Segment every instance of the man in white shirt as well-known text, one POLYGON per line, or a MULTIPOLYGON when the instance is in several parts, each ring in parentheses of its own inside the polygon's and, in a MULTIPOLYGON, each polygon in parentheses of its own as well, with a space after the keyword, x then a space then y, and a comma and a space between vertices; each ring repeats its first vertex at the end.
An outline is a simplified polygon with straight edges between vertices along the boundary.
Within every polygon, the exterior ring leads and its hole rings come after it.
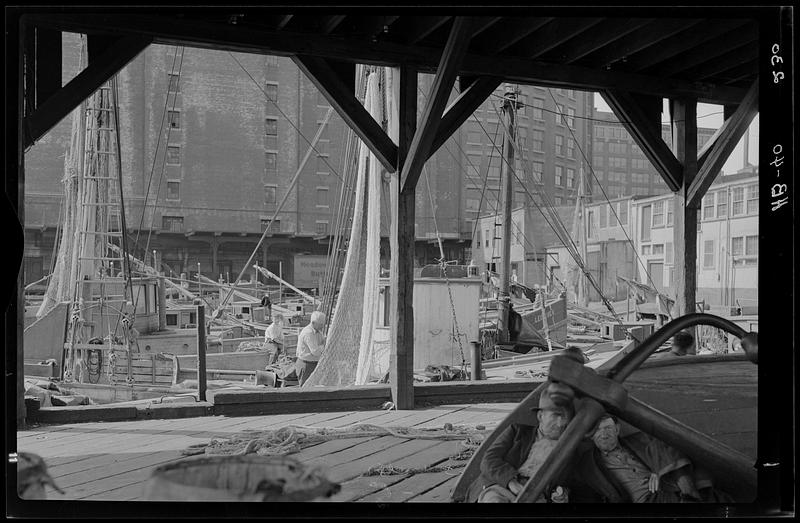
POLYGON ((323 331, 326 318, 322 312, 318 311, 314 311, 311 316, 311 320, 310 324, 303 328, 299 333, 297 343, 295 370, 299 381, 301 387, 315 369, 324 350, 325 346, 325 338, 323 331))
POLYGON ((274 316, 273 323, 266 328, 264 341, 265 346, 270 355, 269 354, 267 364, 269 365, 277 361, 279 354, 283 352, 284 344, 284 334, 283 330, 284 324, 283 314, 277 313, 274 316))

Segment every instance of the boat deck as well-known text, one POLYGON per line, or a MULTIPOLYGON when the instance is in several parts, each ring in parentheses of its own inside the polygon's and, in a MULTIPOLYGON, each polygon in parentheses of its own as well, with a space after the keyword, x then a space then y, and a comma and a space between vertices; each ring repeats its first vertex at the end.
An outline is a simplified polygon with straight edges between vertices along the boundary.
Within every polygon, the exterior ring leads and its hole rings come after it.
MULTIPOLYGON (((237 417, 217 416, 178 419, 68 424, 32 427, 17 433, 17 450, 37 453, 44 459, 55 482, 66 493, 60 494, 48 486, 47 499, 99 501, 142 501, 143 487, 154 467, 182 459, 190 459, 180 453, 190 445, 205 443, 216 437, 224 437, 247 430, 275 429, 290 425, 332 428, 364 423, 387 427, 442 428, 446 423, 471 427, 483 425, 490 430, 515 407, 516 403, 493 403, 489 404, 453 405, 409 411, 388 411, 380 410, 237 417)), ((398 438, 393 436, 367 437, 332 440, 311 446, 294 455, 304 463, 324 463, 330 479, 341 483, 343 489, 330 501, 389 502, 446 502, 461 470, 456 468, 442 472, 384 476, 361 476, 372 467, 380 465, 419 469, 434 464, 445 465, 450 457, 462 450, 461 441, 398 438)))

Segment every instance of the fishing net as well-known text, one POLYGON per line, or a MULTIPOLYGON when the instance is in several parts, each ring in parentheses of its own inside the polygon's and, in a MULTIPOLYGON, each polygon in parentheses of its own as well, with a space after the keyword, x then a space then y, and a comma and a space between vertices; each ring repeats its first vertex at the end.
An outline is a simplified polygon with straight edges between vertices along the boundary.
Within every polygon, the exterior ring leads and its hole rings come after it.
POLYGON ((272 456, 293 454, 309 446, 337 439, 350 438, 392 436, 409 439, 431 439, 444 441, 461 440, 461 450, 444 461, 424 468, 405 468, 388 465, 370 468, 364 475, 408 474, 437 471, 462 467, 484 440, 488 431, 483 427, 454 426, 448 423, 442 428, 383 427, 371 424, 357 424, 348 427, 338 428, 325 428, 291 425, 277 429, 260 431, 250 430, 224 438, 214 438, 208 443, 193 445, 182 451, 183 455, 205 454, 207 456, 238 456, 252 454, 263 456, 272 456))

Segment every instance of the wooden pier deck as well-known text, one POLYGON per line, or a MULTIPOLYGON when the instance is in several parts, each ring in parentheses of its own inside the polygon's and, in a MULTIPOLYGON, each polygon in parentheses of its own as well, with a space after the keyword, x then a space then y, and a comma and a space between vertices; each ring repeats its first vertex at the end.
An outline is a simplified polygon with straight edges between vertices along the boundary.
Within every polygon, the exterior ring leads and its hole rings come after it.
MULTIPOLYGON (((275 429, 290 425, 333 428, 365 423, 386 427, 442 428, 446 423, 471 427, 483 425, 490 430, 515 407, 517 403, 488 403, 441 406, 410 411, 385 411, 381 410, 249 416, 209 416, 192 418, 68 424, 31 427, 17 433, 18 451, 34 452, 44 458, 51 475, 64 494, 47 487, 47 499, 98 501, 142 501, 143 487, 154 467, 181 459, 190 459, 180 453, 190 445, 209 442, 213 437, 224 437, 247 430, 275 429)), ((382 465, 409 468, 422 468, 429 465, 443 464, 461 449, 461 442, 424 439, 407 439, 391 436, 368 437, 332 440, 309 447, 294 455, 303 462, 324 464, 330 479, 341 483, 343 489, 331 501, 362 502, 447 502, 461 468, 442 472, 384 476, 362 476, 369 468, 382 465)))

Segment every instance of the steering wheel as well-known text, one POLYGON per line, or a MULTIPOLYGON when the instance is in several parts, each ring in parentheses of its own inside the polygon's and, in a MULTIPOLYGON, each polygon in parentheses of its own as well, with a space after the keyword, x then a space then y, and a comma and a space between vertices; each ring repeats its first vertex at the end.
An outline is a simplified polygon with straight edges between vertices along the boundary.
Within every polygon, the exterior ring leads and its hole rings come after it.
POLYGON ((550 381, 563 383, 572 387, 579 398, 576 414, 539 470, 524 486, 516 498, 515 502, 531 502, 539 497, 561 469, 569 463, 582 439, 606 411, 690 456, 703 456, 703 461, 720 475, 731 478, 741 486, 743 492, 756 493, 757 479, 751 458, 678 421, 630 396, 621 384, 665 342, 681 330, 698 324, 711 325, 741 338, 748 333, 728 320, 709 314, 693 313, 678 318, 666 324, 608 370, 604 376, 566 357, 558 356, 553 358, 550 368, 550 381))

